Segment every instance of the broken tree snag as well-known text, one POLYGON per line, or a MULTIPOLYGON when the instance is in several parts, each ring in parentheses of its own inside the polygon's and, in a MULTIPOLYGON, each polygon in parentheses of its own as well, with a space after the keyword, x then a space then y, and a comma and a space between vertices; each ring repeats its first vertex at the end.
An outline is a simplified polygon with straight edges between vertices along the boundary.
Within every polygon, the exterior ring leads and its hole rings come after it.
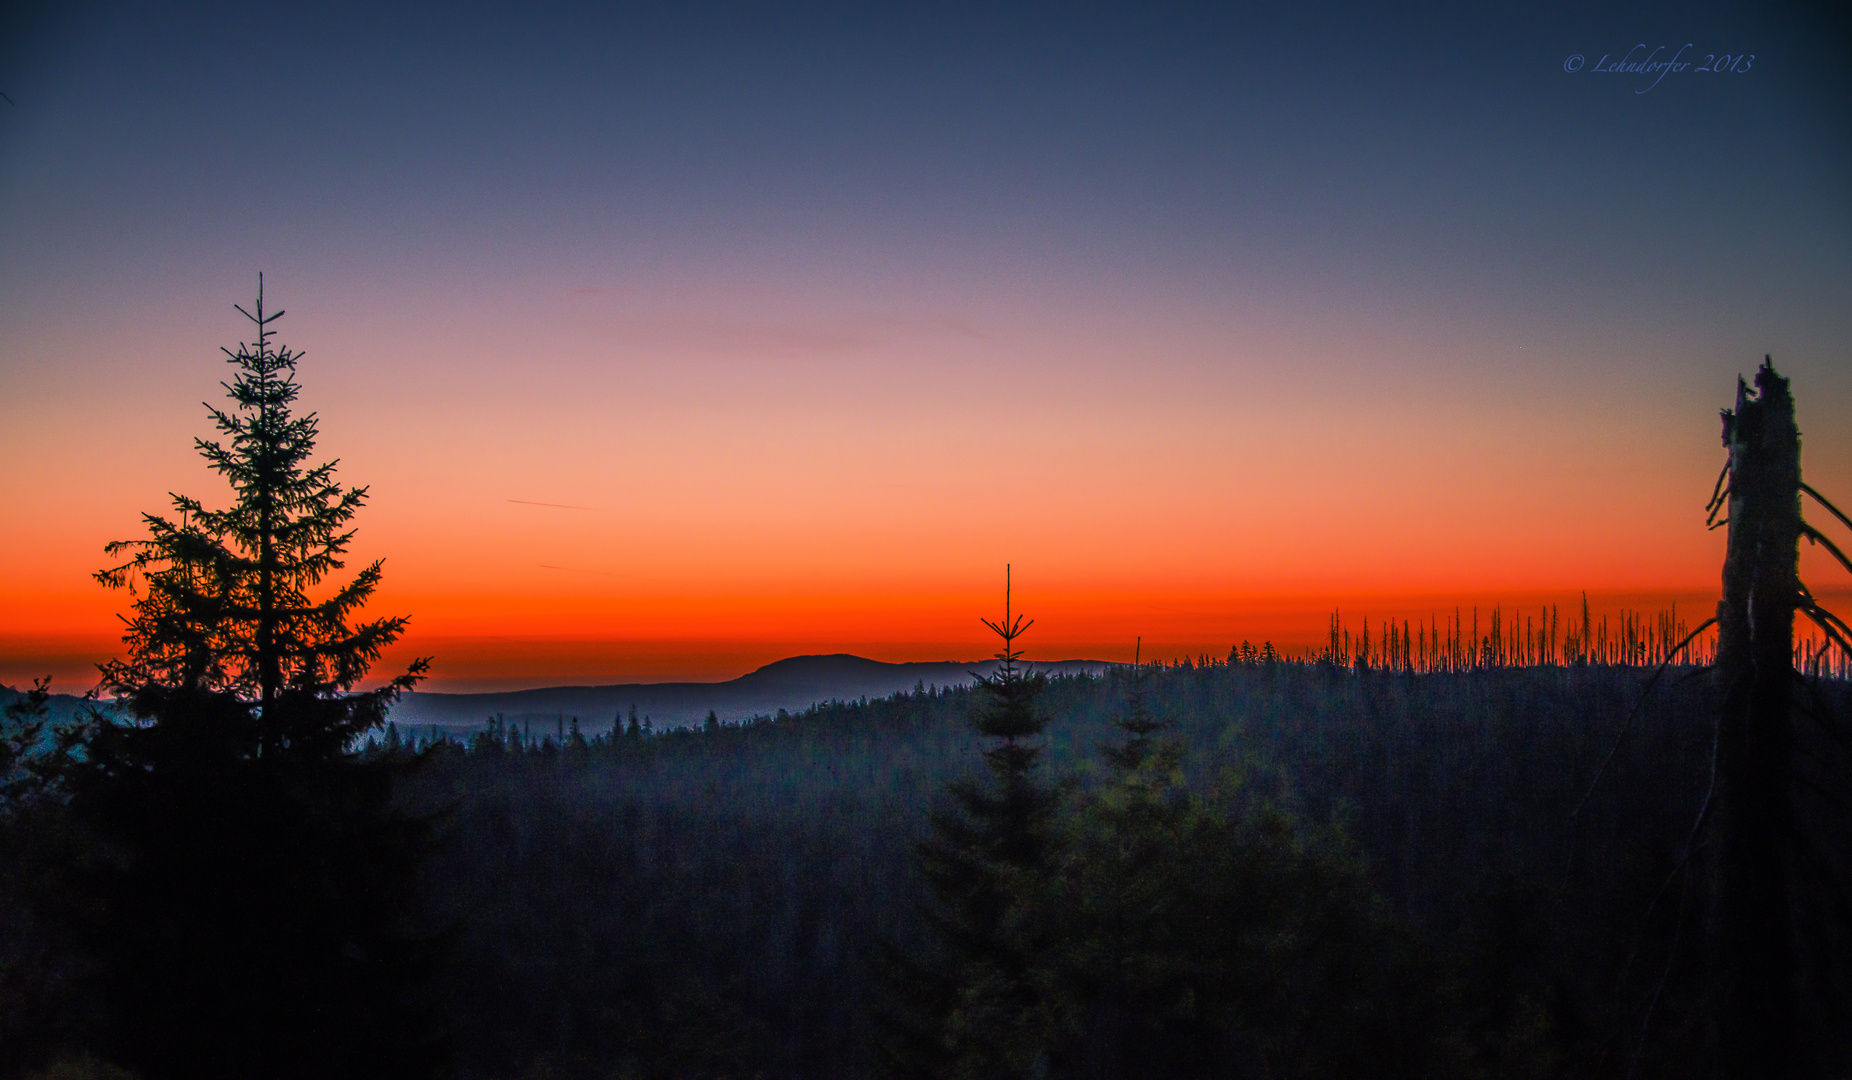
POLYGON ((1765 357, 1752 393, 1739 377, 1735 410, 1724 412, 1724 443, 1729 452, 1728 543, 1718 615, 1719 639, 1715 676, 1720 695, 1711 814, 1708 940, 1711 980, 1710 1026, 1718 1077, 1787 1080, 1794 1066, 1795 958, 1790 928, 1788 865, 1792 731, 1790 721, 1794 612, 1799 593, 1798 547, 1801 534, 1799 442, 1790 387, 1765 357))

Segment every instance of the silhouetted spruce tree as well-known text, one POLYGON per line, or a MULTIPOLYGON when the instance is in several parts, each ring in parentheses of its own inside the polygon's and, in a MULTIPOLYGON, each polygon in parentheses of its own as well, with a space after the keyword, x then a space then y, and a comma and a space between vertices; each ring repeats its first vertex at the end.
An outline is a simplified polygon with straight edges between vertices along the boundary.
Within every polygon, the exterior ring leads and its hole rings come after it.
POLYGON ((1142 641, 1135 646, 1135 662, 1127 677, 1126 711, 1115 721, 1115 725, 1124 735, 1124 742, 1116 746, 1102 746, 1102 755, 1115 771, 1115 779, 1122 783, 1134 777, 1158 747, 1153 736, 1167 726, 1164 721, 1152 715, 1147 704, 1150 671, 1141 661, 1142 641))
POLYGON ((1061 983, 1078 1026, 1065 1074, 1080 1077, 1186 1076, 1203 1065, 1195 1051, 1203 1025, 1178 1024, 1169 1014, 1175 1002, 1199 991, 1182 979, 1176 955, 1183 944, 1163 931, 1183 924, 1167 871, 1194 809, 1181 785, 1181 745, 1156 736, 1167 727, 1148 707, 1150 669, 1137 657, 1127 673, 1125 708, 1115 722, 1123 741, 1099 747, 1108 767, 1104 783, 1081 800, 1068 820, 1069 833, 1059 882, 1061 983))
POLYGON ((377 561, 318 599, 310 597, 342 564, 366 490, 336 484, 333 462, 311 466, 317 418, 293 415, 297 354, 272 344, 260 281, 255 315, 256 342, 226 352, 235 369, 229 410, 209 408, 223 440, 195 440, 201 454, 232 486, 230 505, 219 511, 185 495, 173 497, 174 517, 144 514, 148 538, 109 544, 106 551, 129 560, 95 575, 102 584, 139 593, 124 638, 127 654, 102 666, 101 691, 121 701, 127 717, 94 709, 66 773, 73 812, 94 833, 97 855, 77 876, 96 901, 83 909, 82 929, 105 973, 98 991, 110 1014, 98 1049, 149 1078, 417 1076, 438 1066, 440 1043, 413 1000, 435 960, 435 945, 406 934, 405 920, 426 827, 392 810, 392 781, 409 759, 391 754, 364 763, 352 752, 358 738, 379 725, 395 696, 418 682, 426 660, 376 691, 352 692, 382 650, 403 632, 403 617, 352 623, 381 578, 377 561))
POLYGON ((949 784, 950 807, 932 817, 932 833, 918 851, 919 869, 932 897, 924 913, 936 947, 928 959, 900 959, 890 979, 903 996, 885 1064, 897 1075, 972 1078, 1026 1077, 1046 1074, 1061 1022, 1051 960, 1052 914, 1046 909, 1060 791, 1041 777, 1038 764, 1045 721, 1036 703, 1047 677, 1023 670, 1016 640, 1033 622, 1011 614, 1007 584, 1004 620, 983 622, 1003 640, 996 673, 979 679, 984 704, 973 720, 974 732, 990 741, 982 753, 987 777, 949 784))

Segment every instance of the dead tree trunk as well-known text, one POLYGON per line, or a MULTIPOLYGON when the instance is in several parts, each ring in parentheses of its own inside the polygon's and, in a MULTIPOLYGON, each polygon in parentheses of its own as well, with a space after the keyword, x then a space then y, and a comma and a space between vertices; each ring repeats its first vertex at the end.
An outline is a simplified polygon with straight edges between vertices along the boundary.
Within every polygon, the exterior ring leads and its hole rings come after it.
POLYGON ((1710 811, 1709 905, 1710 1027, 1716 1075, 1736 1079, 1787 1080, 1795 1066, 1795 956, 1791 927, 1787 850, 1792 827, 1790 710, 1795 606, 1799 595, 1798 546, 1801 534, 1799 440, 1788 383, 1765 359, 1752 394, 1740 379, 1734 411, 1724 411, 1724 442, 1729 452, 1728 543, 1718 615, 1719 642, 1715 674, 1721 697, 1710 811))

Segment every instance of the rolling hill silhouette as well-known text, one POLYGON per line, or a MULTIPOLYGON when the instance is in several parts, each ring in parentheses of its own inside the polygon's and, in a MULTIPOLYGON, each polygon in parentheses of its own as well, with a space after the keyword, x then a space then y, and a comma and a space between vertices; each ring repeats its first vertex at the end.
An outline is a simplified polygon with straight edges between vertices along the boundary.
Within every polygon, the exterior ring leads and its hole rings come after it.
MULTIPOLYGON (((686 682, 554 687, 491 693, 416 692, 405 695, 393 708, 389 718, 402 728, 440 727, 475 731, 494 715, 531 724, 576 716, 588 734, 604 731, 633 707, 658 729, 700 723, 712 709, 723 722, 736 722, 758 715, 774 715, 781 709, 796 712, 820 702, 881 698, 922 688, 971 685, 973 673, 990 674, 998 661, 886 663, 846 654, 794 657, 776 661, 736 679, 709 683, 686 682)), ((1026 665, 1049 675, 1097 673, 1114 666, 1102 661, 1068 660, 1026 665)))

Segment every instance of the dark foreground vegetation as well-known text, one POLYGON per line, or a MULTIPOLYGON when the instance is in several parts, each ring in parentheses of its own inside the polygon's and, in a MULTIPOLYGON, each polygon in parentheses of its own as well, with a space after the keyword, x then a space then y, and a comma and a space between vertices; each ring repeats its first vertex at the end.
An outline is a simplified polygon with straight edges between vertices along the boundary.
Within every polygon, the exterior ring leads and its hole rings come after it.
MULTIPOLYGON (((1124 749, 1130 677, 1057 679, 1041 690, 1049 777, 1063 777, 1045 879, 1020 882, 1039 1016, 971 1020, 976 1037, 1032 1039, 1048 1076, 1691 1076, 1705 1073, 1692 830, 1708 786, 1712 740, 1703 681, 1647 686, 1651 669, 1601 665, 1417 675, 1327 664, 1235 661, 1156 668, 1142 688, 1149 715, 1166 723, 1139 767, 1116 768, 1099 748, 1124 749)), ((883 944, 912 957, 934 948, 931 897, 915 855, 951 779, 976 775, 982 743, 970 730, 980 691, 954 688, 734 727, 529 742, 489 728, 471 744, 373 752, 418 763, 399 794, 408 816, 434 822, 414 936, 442 942, 446 957, 415 1035, 447 1046, 464 1077, 874 1076, 910 1002, 888 977, 883 944)), ((80 956, 9 920, 6 1035, 11 1047, 89 1046, 80 956)), ((1804 897, 1818 948, 1807 960, 1809 1076, 1847 1062, 1847 922, 1836 887, 1820 881, 1804 897)), ((1821 856, 1842 872, 1852 864, 1840 791, 1800 802, 1821 856)), ((1840 718, 1852 714, 1846 683, 1825 679, 1815 689, 1840 718)), ((9 909, 50 868, 7 871, 9 909)), ((1845 765, 1845 748, 1820 735, 1804 751, 1845 765)), ((228 1037, 211 1017, 191 1017, 194 1038, 228 1037)), ((264 912, 279 937, 306 929, 264 912)), ((11 861, 43 849, 8 845, 11 861)))
POLYGON ((45 686, 10 696, 0 751, 0 1078, 158 1080, 764 1078, 1843 1077, 1852 1067, 1851 691, 1839 659, 1793 641, 1794 615, 1806 614, 1843 659, 1852 629, 1816 604, 1794 574, 1800 537, 1832 546, 1799 512, 1798 453, 1786 383, 1768 365, 1726 418, 1730 552, 1719 616, 1687 633, 1672 615, 1613 628, 1550 614, 1333 631, 1323 655, 1299 661, 1244 644, 1222 657, 1050 680, 1019 662, 1026 621, 1005 607, 997 672, 973 685, 665 733, 591 717, 539 738, 492 721, 468 743, 405 744, 382 720, 424 662, 370 693, 353 690, 406 620, 358 621, 381 567, 339 580, 352 517, 366 497, 311 463, 315 418, 292 416, 294 354, 273 346, 259 291, 256 344, 227 354, 238 370, 202 455, 233 489, 224 511, 179 496, 97 579, 135 591, 122 657, 102 666, 104 707, 48 727, 45 686), (1715 624, 1716 647, 1693 653, 1693 638, 1715 624))
MULTIPOLYGON (((1150 716, 1163 723, 1142 762, 1115 764, 1101 750, 1126 751, 1129 678, 1056 680, 1041 691, 1049 776, 1065 777, 1046 835, 1045 871, 1011 881, 1017 914, 990 944, 1032 991, 1015 1010, 965 1021, 1000 1057, 979 1075, 1166 1076, 1693 1076, 1705 1073, 1693 828, 1706 796, 1712 745, 1703 683, 1645 688, 1651 671, 1625 667, 1533 668, 1422 676, 1319 664, 1211 662, 1155 670, 1142 689, 1150 716)), ((947 781, 979 776, 981 690, 957 690, 813 710, 789 720, 659 736, 515 748, 485 733, 470 750, 439 746, 416 780, 421 813, 449 808, 427 884, 439 925, 454 929, 466 998, 452 1005, 451 1020, 467 1075, 858 1076, 875 1074, 920 983, 895 984, 883 943, 914 957, 934 949, 944 895, 922 876, 945 868, 915 854, 934 834, 923 808, 952 809, 947 781)), ((1815 878, 1805 890, 1808 1076, 1848 1062, 1848 923, 1831 879, 1815 878)), ((1802 825, 1839 874, 1852 867, 1842 798, 1799 798, 1802 825)), ((1816 730, 1803 752, 1847 766, 1844 749, 1816 730)), ((1826 707, 1852 716, 1846 683, 1818 684, 1826 707)))

